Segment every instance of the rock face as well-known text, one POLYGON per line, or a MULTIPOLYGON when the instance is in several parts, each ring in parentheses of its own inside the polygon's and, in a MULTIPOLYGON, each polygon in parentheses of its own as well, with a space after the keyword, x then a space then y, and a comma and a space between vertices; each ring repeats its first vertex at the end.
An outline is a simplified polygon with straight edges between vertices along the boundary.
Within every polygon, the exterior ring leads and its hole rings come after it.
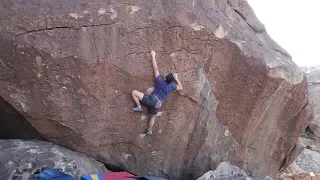
POLYGON ((305 73, 306 73, 308 81, 309 101, 313 111, 313 115, 309 125, 309 129, 312 131, 315 136, 314 138, 316 138, 320 140, 320 66, 314 66, 316 67, 302 68, 305 73))
POLYGON ((9 140, 0 140, 0 169, 1 179, 19 179, 26 180, 30 178, 37 170, 40 170, 44 167, 48 167, 61 169, 64 172, 72 176, 76 179, 80 179, 82 175, 90 173, 95 173, 108 172, 108 171, 103 164, 95 160, 84 155, 53 144, 48 142, 41 141, 9 140))
POLYGON ((244 170, 250 176, 274 176, 281 166, 285 166, 300 134, 306 126, 308 113, 307 96, 307 83, 305 77, 291 60, 291 56, 270 38, 246 1, 208 0, 199 1, 175 0, 150 0, 146 1, 124 0, 117 1, 101 0, 75 0, 63 1, 37 0, 21 1, 5 0, 0 2, 0 96, 17 110, 45 138, 89 155, 118 168, 123 168, 138 175, 154 175, 172 179, 196 179, 209 170, 215 168, 221 161, 228 161, 244 170), (154 84, 150 53, 151 49, 156 51, 160 73, 178 72, 185 89, 181 92, 172 94, 164 104, 163 108, 165 115, 157 119, 153 136, 145 136, 144 132, 147 125, 145 114, 130 112, 133 104, 130 92, 135 89, 143 91, 154 84))

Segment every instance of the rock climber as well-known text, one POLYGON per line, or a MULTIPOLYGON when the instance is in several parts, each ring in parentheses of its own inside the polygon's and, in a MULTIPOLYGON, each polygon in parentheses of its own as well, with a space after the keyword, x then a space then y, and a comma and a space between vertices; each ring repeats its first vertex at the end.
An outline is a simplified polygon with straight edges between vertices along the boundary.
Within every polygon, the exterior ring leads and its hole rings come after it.
POLYGON ((158 113, 163 101, 175 90, 183 90, 182 84, 181 83, 178 78, 178 74, 176 74, 170 73, 163 77, 159 74, 159 72, 155 57, 156 55, 155 51, 151 51, 152 59, 152 64, 154 72, 156 86, 153 92, 149 94, 145 94, 136 90, 132 90, 132 97, 136 104, 136 107, 132 108, 132 110, 138 112, 143 112, 140 101, 144 104, 148 106, 148 111, 151 116, 151 117, 148 124, 147 134, 150 135, 152 134, 152 128, 155 122, 155 119, 158 113), (176 83, 174 81, 175 79, 176 83))

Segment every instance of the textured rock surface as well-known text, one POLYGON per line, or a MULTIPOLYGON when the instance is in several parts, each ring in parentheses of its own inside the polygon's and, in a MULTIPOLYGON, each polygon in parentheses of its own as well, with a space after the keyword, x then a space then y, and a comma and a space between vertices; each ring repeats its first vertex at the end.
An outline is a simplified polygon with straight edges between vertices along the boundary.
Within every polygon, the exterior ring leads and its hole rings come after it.
POLYGON ((33 174, 38 170, 40 170, 44 167, 52 167, 60 169, 64 172, 71 175, 76 179, 80 179, 80 176, 90 173, 95 173, 108 172, 108 171, 103 164, 93 159, 88 157, 83 154, 75 152, 48 142, 41 141, 9 140, 0 140, 0 169, 1 179, 21 179, 26 180, 33 174))
MULTIPOLYGON (((209 171, 202 176, 197 179, 198 180, 253 180, 254 178, 250 177, 242 170, 241 169, 226 162, 223 162, 218 165, 218 167, 213 171, 209 171)), ((254 179, 257 180, 272 180, 272 178, 268 176, 261 178, 256 178, 254 179)))
POLYGON ((279 177, 281 179, 287 179, 285 178, 295 179, 299 180, 306 176, 306 178, 315 179, 320 179, 320 153, 309 149, 304 149, 304 150, 298 158, 283 172, 281 174, 279 177))
POLYGON ((213 180, 238 179, 238 180, 245 179, 252 179, 242 170, 235 166, 230 165, 229 163, 223 162, 218 165, 218 167, 213 171, 209 171, 202 176, 197 179, 198 180, 213 180))
POLYGON ((315 175, 311 173, 312 174, 308 173, 297 173, 299 174, 294 174, 286 175, 280 178, 277 179, 282 180, 319 180, 320 178, 320 176, 315 175))
POLYGON ((295 164, 301 169, 306 172, 312 172, 319 176, 320 176, 320 153, 312 150, 306 149, 305 149, 300 156, 296 159, 295 164))
POLYGON ((216 180, 235 179, 239 179, 237 180, 246 179, 250 179, 252 180, 244 171, 239 168, 235 166, 230 165, 229 163, 223 162, 218 165, 218 167, 213 171, 209 171, 199 178, 196 180, 216 180))
POLYGON ((21 113, 40 134, 51 141, 68 146, 117 167, 124 168, 139 175, 149 174, 174 179, 196 179, 209 170, 215 168, 221 161, 228 161, 246 171, 248 175, 262 177, 266 175, 274 176, 281 166, 286 164, 300 134, 306 126, 306 119, 308 115, 307 96, 307 84, 304 76, 292 61, 290 56, 270 38, 246 1, 208 0, 197 1, 177 0, 151 0, 147 1, 123 0, 118 1, 100 0, 72 0, 66 1, 34 0, 24 1, 2 0, 0 6, 0 96, 21 113), (171 71, 179 72, 185 90, 172 95, 164 104, 165 115, 157 120, 154 135, 148 137, 144 134, 147 116, 129 111, 133 104, 130 93, 134 88, 143 91, 154 84, 149 51, 156 50, 160 73, 164 74, 171 71))
POLYGON ((320 153, 320 140, 316 140, 307 138, 304 138, 300 137, 299 140, 300 144, 301 142, 305 148, 315 151, 320 153))
POLYGON ((309 101, 313 111, 313 115, 309 125, 310 130, 315 134, 314 138, 316 138, 320 140, 320 66, 314 66, 316 67, 302 68, 305 73, 306 73, 308 81, 309 101))

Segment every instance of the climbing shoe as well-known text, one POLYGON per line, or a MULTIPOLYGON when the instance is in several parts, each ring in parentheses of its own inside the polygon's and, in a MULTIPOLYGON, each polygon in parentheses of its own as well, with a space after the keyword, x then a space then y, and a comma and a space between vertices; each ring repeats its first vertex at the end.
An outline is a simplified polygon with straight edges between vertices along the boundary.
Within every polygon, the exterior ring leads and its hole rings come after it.
POLYGON ((137 107, 133 107, 135 108, 132 108, 132 110, 138 112, 142 112, 143 111, 142 108, 137 107))
POLYGON ((148 129, 147 131, 147 135, 152 135, 152 133, 153 133, 151 129, 148 129))

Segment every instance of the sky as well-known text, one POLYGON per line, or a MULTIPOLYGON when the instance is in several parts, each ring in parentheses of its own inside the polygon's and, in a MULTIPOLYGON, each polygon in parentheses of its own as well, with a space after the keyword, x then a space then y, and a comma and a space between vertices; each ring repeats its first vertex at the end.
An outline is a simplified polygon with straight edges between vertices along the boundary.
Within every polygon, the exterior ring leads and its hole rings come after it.
POLYGON ((291 54, 293 61, 300 66, 311 66, 320 65, 320 0, 251 0, 247 0, 255 12, 255 13, 259 19, 265 26, 269 35, 286 50, 291 54))

